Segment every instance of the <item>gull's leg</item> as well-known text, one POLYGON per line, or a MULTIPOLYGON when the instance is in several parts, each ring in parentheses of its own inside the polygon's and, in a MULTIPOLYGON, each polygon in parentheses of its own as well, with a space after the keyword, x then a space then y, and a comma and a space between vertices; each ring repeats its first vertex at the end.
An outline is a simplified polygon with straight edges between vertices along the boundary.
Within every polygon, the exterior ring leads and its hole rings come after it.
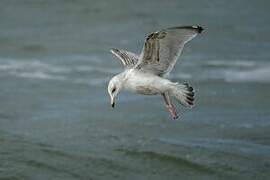
POLYGON ((173 119, 177 119, 178 117, 176 109, 173 104, 172 104, 168 93, 166 92, 164 93, 162 93, 162 95, 164 99, 166 107, 170 113, 173 118, 173 119))

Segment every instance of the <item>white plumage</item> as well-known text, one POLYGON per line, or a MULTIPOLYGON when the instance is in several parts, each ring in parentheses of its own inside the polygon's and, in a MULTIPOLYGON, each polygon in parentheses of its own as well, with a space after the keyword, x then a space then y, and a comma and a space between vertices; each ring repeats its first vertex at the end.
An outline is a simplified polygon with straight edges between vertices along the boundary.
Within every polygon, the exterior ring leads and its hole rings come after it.
POLYGON ((178 117, 175 108, 171 102, 170 97, 171 96, 175 97, 181 104, 187 107, 193 106, 194 96, 193 88, 186 83, 182 84, 172 82, 165 78, 170 73, 174 66, 183 49, 185 44, 202 32, 203 28, 199 26, 184 26, 169 28, 149 34, 145 41, 143 49, 140 55, 123 50, 113 49, 110 51, 120 59, 125 67, 125 71, 113 77, 110 81, 108 87, 108 92, 111 98, 111 105, 114 107, 116 97, 120 90, 123 89, 133 91, 140 94, 151 95, 161 94, 164 98, 166 106, 175 120, 178 117))

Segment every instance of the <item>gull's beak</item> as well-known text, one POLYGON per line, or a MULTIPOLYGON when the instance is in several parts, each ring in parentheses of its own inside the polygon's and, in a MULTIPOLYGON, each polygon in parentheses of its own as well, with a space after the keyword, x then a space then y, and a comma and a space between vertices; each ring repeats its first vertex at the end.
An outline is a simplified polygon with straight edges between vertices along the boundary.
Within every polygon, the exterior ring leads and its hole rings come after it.
POLYGON ((111 97, 111 105, 113 109, 115 105, 115 98, 113 97, 111 97))

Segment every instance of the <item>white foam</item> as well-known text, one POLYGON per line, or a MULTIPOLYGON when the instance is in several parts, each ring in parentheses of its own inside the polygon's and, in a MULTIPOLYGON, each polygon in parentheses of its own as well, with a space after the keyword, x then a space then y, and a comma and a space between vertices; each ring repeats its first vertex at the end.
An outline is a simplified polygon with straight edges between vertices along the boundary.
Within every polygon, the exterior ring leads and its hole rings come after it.
POLYGON ((32 73, 28 72, 12 72, 11 74, 17 77, 27 78, 34 79, 42 79, 57 80, 62 80, 60 81, 66 80, 66 77, 62 76, 51 75, 43 72, 30 72, 32 73))
POLYGON ((239 67, 252 67, 256 66, 256 63, 254 61, 240 60, 234 60, 236 61, 228 60, 213 60, 209 61, 205 61, 203 64, 214 66, 224 66, 239 67))
POLYGON ((100 86, 105 84, 107 82, 105 81, 109 81, 105 78, 94 78, 90 79, 82 78, 77 78, 70 81, 73 83, 84 84, 94 86, 100 86))
POLYGON ((8 75, 21 78, 33 79, 46 80, 52 80, 67 81, 70 83, 74 83, 85 84, 93 86, 98 86, 103 85, 107 80, 109 74, 117 72, 118 68, 111 68, 100 66, 92 65, 85 61, 84 66, 81 61, 79 64, 73 63, 71 64, 63 62, 60 63, 55 61, 44 61, 33 59, 20 59, 0 58, 0 73, 8 74, 8 75), (81 76, 80 72, 84 73, 85 72, 90 72, 89 76, 81 76), (100 74, 96 75, 98 71, 100 74), (95 74, 94 77, 90 75, 95 74))
MULTIPOLYGON (((49 80, 60 80, 62 81, 67 80, 72 83, 78 83, 96 86, 102 85, 106 82, 106 78, 108 78, 112 75, 123 71, 123 67, 107 67, 102 65, 93 64, 90 62, 84 61, 77 64, 76 61, 71 64, 64 61, 51 61, 31 59, 16 59, 0 58, 0 73, 8 74, 16 77, 25 78, 49 80), (90 72, 86 74, 85 72, 90 72)), ((203 62, 197 65, 196 69, 189 72, 176 72, 172 73, 171 77, 189 80, 190 79, 202 81, 222 79, 227 82, 253 82, 270 83, 270 63, 250 61, 242 60, 235 61, 215 60, 203 62), (212 65, 209 67, 199 66, 201 65, 212 65), (201 73, 198 76, 197 72, 201 73), (196 72, 197 68, 200 70, 196 72)))
POLYGON ((68 73, 72 70, 71 69, 67 67, 51 64, 45 63, 35 59, 28 60, 22 59, 12 59, 6 58, 8 59, 1 59, 0 62, 0 72, 8 74, 16 77, 25 78, 35 79, 52 80, 65 80, 68 78, 63 75, 63 73, 68 73))
POLYGON ((248 70, 232 70, 225 72, 225 76, 224 79, 228 82, 257 82, 266 83, 270 83, 270 66, 262 66, 254 69, 248 70))
POLYGON ((200 75, 199 76, 195 75, 192 74, 194 79, 203 80, 201 81, 210 80, 223 80, 227 82, 251 82, 270 83, 270 63, 263 61, 258 61, 258 62, 247 60, 225 61, 227 60, 212 60, 210 61, 206 61, 201 64, 202 65, 210 65, 210 67, 204 68, 206 67, 201 67, 203 68, 200 75))
POLYGON ((54 65, 49 65, 51 64, 44 63, 38 60, 19 60, 9 59, 5 59, 5 61, 0 61, 0 70, 5 71, 19 71, 17 70, 24 71, 44 71, 54 73, 61 73, 65 72, 66 73, 71 71, 71 69, 66 67, 62 67, 54 65))
POLYGON ((82 66, 84 65, 80 65, 73 68, 77 71, 83 72, 87 71, 85 72, 90 72, 94 70, 95 68, 92 66, 84 66, 86 65, 82 66))

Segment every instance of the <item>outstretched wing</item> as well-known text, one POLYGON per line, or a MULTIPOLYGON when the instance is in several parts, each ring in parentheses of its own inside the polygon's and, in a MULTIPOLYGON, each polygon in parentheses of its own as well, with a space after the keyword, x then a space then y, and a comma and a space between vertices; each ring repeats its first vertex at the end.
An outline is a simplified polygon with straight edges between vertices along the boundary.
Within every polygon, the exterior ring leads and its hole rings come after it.
POLYGON ((121 60, 124 66, 128 68, 132 68, 133 67, 137 64, 139 57, 138 55, 131 52, 130 52, 123 50, 115 49, 111 49, 110 52, 112 53, 121 60))
POLYGON ((203 28, 199 26, 185 26, 181 27, 175 27, 162 30, 151 34, 147 37, 138 63, 135 68, 155 74, 159 76, 163 76, 169 74, 173 68, 176 62, 182 51, 185 44, 186 43, 195 37, 195 36, 203 31, 203 28))

